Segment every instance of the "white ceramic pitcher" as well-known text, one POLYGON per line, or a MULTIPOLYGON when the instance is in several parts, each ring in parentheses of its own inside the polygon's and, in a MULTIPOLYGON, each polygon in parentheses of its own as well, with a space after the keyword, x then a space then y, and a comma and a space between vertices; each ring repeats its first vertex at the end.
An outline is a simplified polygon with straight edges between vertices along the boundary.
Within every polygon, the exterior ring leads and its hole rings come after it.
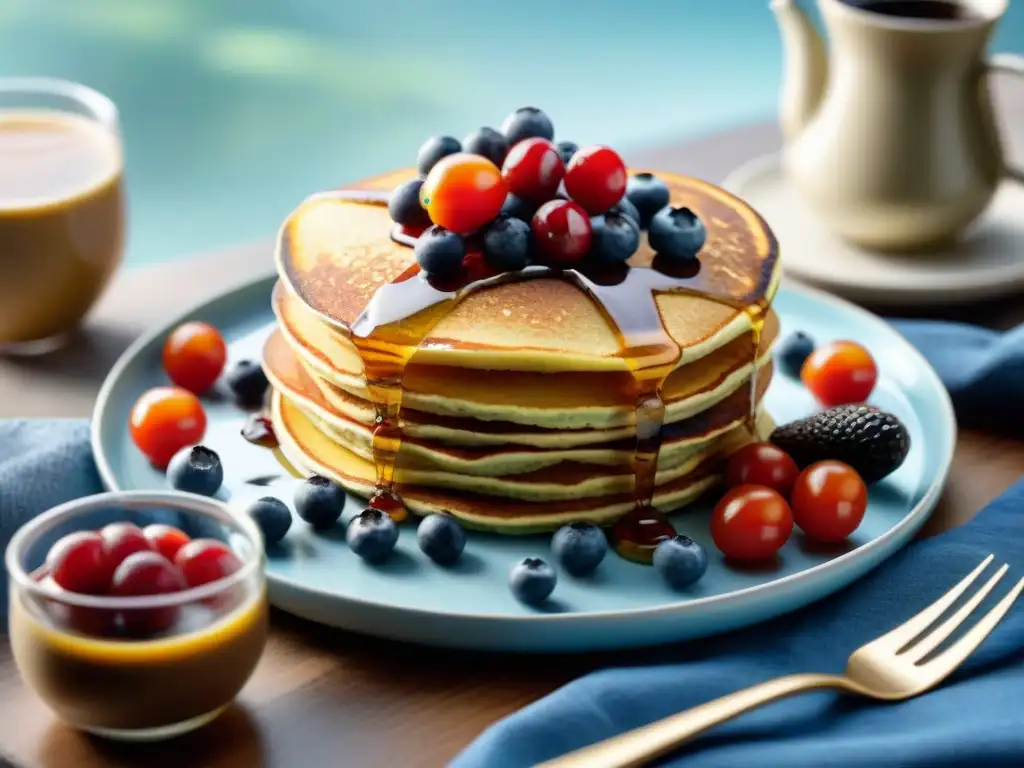
POLYGON ((785 142, 783 165, 789 179, 815 212, 841 237, 869 248, 900 251, 926 249, 953 238, 982 213, 1005 176, 1024 182, 1023 171, 1007 168, 990 101, 987 74, 996 69, 1024 75, 1024 57, 1007 54, 985 59, 985 47, 997 23, 1006 11, 1008 0, 959 0, 964 18, 940 21, 885 14, 862 8, 854 0, 817 0, 830 40, 828 52, 814 25, 794 0, 775 0, 771 3, 783 35, 786 69, 781 95, 780 121, 785 142))

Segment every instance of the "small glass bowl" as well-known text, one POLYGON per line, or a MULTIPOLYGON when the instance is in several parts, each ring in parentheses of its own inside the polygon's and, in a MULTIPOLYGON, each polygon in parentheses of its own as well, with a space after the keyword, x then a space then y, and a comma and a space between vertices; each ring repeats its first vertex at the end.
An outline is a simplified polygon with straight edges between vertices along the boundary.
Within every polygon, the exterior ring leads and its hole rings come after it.
POLYGON ((82 498, 51 509, 20 528, 10 541, 5 558, 9 581, 9 631, 14 657, 23 680, 64 720, 77 728, 108 738, 137 741, 155 740, 179 735, 211 721, 230 704, 251 675, 265 646, 268 616, 262 536, 253 521, 214 499, 178 492, 112 492, 82 498), (152 523, 171 524, 195 538, 216 538, 228 544, 242 563, 241 568, 223 579, 175 593, 133 597, 96 596, 66 592, 49 579, 45 566, 46 553, 59 538, 75 531, 96 530, 108 523, 128 521, 143 527, 152 523), (159 627, 158 631, 139 637, 130 628, 159 627))

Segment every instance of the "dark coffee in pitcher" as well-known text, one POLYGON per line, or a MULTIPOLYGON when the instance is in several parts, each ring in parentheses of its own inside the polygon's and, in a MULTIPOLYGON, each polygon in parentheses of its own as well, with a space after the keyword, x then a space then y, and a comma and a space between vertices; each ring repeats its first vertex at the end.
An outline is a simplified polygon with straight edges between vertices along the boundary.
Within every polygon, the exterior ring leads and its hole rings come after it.
POLYGON ((861 10, 888 16, 935 21, 970 21, 978 18, 977 12, 963 3, 952 0, 847 0, 847 3, 861 10))

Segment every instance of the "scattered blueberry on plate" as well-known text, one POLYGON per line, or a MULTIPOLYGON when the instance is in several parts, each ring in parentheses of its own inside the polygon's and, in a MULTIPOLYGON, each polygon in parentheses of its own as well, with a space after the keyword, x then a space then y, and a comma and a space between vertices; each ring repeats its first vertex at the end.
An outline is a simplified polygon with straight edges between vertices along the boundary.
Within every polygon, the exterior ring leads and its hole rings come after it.
POLYGON ((239 361, 230 367, 225 376, 225 380, 237 403, 244 408, 255 408, 261 405, 268 389, 269 382, 260 363, 252 360, 245 359, 239 361))
POLYGON ((223 466, 217 453, 201 445, 184 447, 174 455, 167 467, 167 478, 172 488, 181 491, 212 497, 220 488, 223 482, 223 466))
POLYGON ((340 518, 346 501, 346 494, 343 488, 326 477, 313 475, 297 486, 294 496, 295 510, 299 517, 312 526, 319 529, 330 527, 340 518))
POLYGON ((510 588, 516 598, 529 605, 538 605, 544 602, 551 594, 556 586, 557 576, 553 568, 541 559, 528 557, 518 563, 511 569, 509 581, 510 588))
POLYGON ((387 513, 371 508, 367 508, 349 522, 346 533, 346 541, 353 552, 365 561, 372 563, 379 563, 386 559, 394 549, 399 537, 398 526, 387 513))
POLYGON ((554 136, 554 127, 549 117, 540 109, 533 107, 521 107, 508 116, 502 124, 501 131, 506 138, 510 147, 525 139, 532 138, 542 138, 551 141, 554 136))
POLYGON ((483 237, 484 254, 487 261, 494 269, 501 271, 518 271, 527 266, 530 250, 531 229, 528 223, 520 219, 507 216, 500 216, 485 229, 483 237))
POLYGON ((417 168, 421 176, 426 176, 434 166, 443 158, 462 151, 462 146, 458 140, 449 136, 434 136, 427 140, 419 149, 417 160, 417 168))
POLYGON ((551 544, 553 558, 562 568, 574 576, 585 576, 593 573, 604 558, 608 549, 607 537, 601 528, 591 523, 583 522, 575 522, 558 529, 553 536, 551 544))
POLYGON ((469 153, 479 155, 488 159, 500 169, 508 152, 509 145, 504 135, 490 127, 483 127, 463 138, 462 151, 469 153))
POLYGON ((428 275, 445 276, 456 274, 461 267, 465 256, 465 244, 463 238, 455 233, 437 226, 433 226, 428 229, 418 238, 414 247, 414 255, 419 265, 428 275))
POLYGON ((669 205, 670 193, 666 183, 652 173, 644 172, 629 177, 627 181, 626 198, 637 210, 641 218, 640 224, 643 229, 649 228, 652 219, 657 212, 669 205))
POLYGON ((667 583, 675 589, 684 589, 696 583, 706 572, 708 565, 708 555, 701 545, 685 535, 678 535, 660 543, 655 550, 653 557, 653 565, 667 583))
POLYGON ((791 377, 799 380, 801 370, 805 361, 815 349, 815 344, 812 338, 801 330, 789 335, 783 340, 774 356, 783 372, 791 377))
POLYGON ((396 223, 408 228, 422 228, 430 225, 430 219, 420 200, 420 191, 423 183, 422 179, 413 179, 397 186, 390 195, 387 206, 390 217, 396 223))
POLYGON ((676 261, 687 261, 695 258, 705 243, 706 237, 706 230, 702 221, 691 209, 684 207, 678 208, 664 207, 654 215, 649 224, 649 243, 658 254, 676 261))
POLYGON ((598 262, 616 264, 627 261, 638 249, 640 240, 640 230, 635 221, 626 215, 609 212, 608 214, 591 217, 592 238, 589 256, 598 262))
POLYGON ((466 545, 466 533, 462 526, 451 516, 442 514, 432 514, 423 518, 417 529, 417 539, 420 549, 432 560, 441 565, 452 565, 459 559, 466 545))
POLYGON ((278 498, 267 496, 258 499, 251 503, 247 509, 247 513, 254 521, 260 529, 266 543, 271 544, 279 542, 285 536, 291 525, 291 514, 286 504, 278 498))

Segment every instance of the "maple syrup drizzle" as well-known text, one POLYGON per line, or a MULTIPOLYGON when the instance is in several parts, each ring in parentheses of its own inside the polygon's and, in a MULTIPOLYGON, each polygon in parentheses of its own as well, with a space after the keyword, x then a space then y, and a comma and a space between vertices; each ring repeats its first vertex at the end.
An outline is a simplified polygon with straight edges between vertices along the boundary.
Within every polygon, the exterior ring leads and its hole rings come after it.
MULTIPOLYGON (((610 535, 617 552, 629 559, 649 564, 657 544, 677 533, 668 518, 652 506, 665 411, 660 389, 679 362, 682 351, 665 330, 655 298, 659 293, 688 292, 744 310, 751 320, 755 369, 751 377, 751 397, 748 421, 754 423, 757 405, 756 364, 767 305, 763 300, 750 305, 748 296, 729 295, 715 288, 696 261, 672 265, 656 257, 650 266, 607 268, 597 273, 574 269, 561 271, 535 265, 515 273, 490 273, 472 253, 466 260, 476 266, 448 285, 429 280, 415 263, 390 283, 380 287, 351 327, 351 338, 363 362, 366 387, 376 413, 371 448, 376 470, 376 492, 370 504, 402 518, 406 512, 395 489, 395 469, 402 441, 401 408, 404 369, 432 328, 469 294, 488 286, 547 277, 568 280, 586 292, 612 325, 620 344, 622 357, 633 377, 633 404, 636 415, 636 445, 633 456, 634 508, 613 526, 610 535)), ((341 191, 324 195, 369 205, 387 205, 387 192, 341 191)), ((396 226, 392 231, 393 241, 414 247, 418 234, 396 226)))

